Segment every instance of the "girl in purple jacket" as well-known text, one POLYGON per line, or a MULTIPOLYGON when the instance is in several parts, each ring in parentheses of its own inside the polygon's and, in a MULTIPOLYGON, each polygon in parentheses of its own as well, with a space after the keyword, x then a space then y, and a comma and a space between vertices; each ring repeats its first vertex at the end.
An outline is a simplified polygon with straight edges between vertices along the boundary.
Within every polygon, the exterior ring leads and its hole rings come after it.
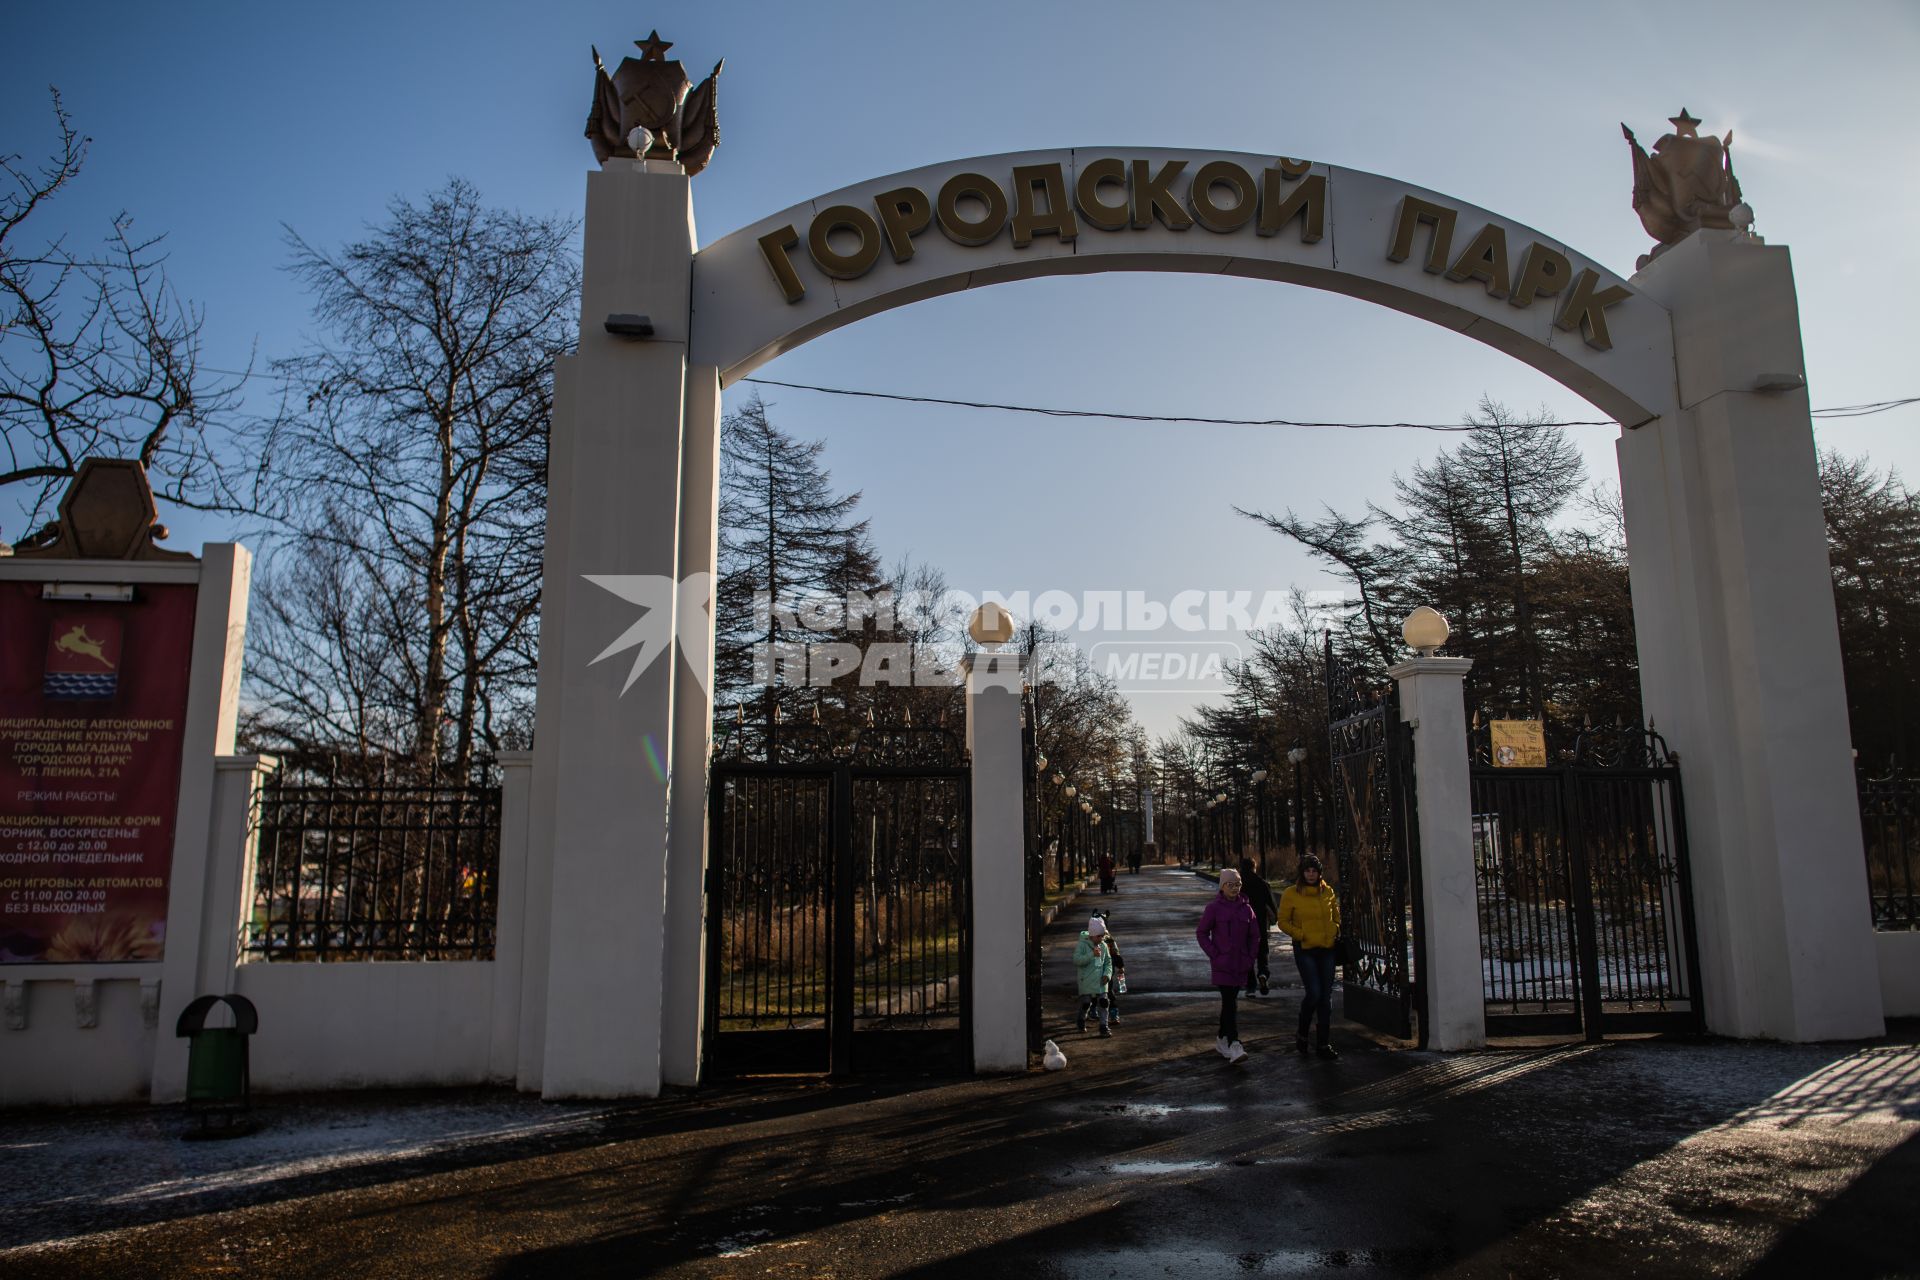
POLYGON ((1196 932, 1201 947, 1211 962, 1211 981, 1222 997, 1216 1051, 1231 1062, 1240 1062, 1248 1053, 1239 1041, 1237 1023, 1237 1001, 1239 990, 1256 961, 1261 925, 1254 908, 1241 896, 1242 882, 1239 871, 1227 867, 1220 872, 1218 895, 1208 904, 1196 932))

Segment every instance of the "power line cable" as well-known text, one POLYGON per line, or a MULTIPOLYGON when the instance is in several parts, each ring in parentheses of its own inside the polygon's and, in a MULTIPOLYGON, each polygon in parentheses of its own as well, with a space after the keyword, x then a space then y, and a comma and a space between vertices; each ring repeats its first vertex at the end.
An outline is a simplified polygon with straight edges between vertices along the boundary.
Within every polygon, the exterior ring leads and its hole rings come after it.
POLYGON ((1810 416, 1821 419, 1829 419, 1866 416, 1883 412, 1920 402, 1920 397, 1905 398, 1857 405, 1835 407, 1813 410, 1810 416))
MULTIPOLYGON (((1420 430, 1436 432, 1469 432, 1482 429, 1465 423, 1355 422, 1228 418, 1185 415, 1164 415, 1009 404, 830 387, 748 377, 741 382, 835 395, 1070 418, 1090 418, 1137 422, 1242 426, 1278 426, 1359 430, 1420 430)), ((1920 402, 1920 396, 1814 410, 1810 416, 1822 419, 1867 416, 1920 402)), ((1619 420, 1556 420, 1519 424, 1532 427, 1619 426, 1619 420)))
MULTIPOLYGON (((1442 433, 1465 433, 1482 429, 1466 423, 1364 422, 1298 420, 1279 418, 1257 419, 1172 414, 1168 415, 1013 404, 833 387, 750 377, 739 380, 745 383, 847 397, 1054 417, 1152 423, 1356 430, 1418 430, 1442 433)), ((1869 416, 1920 403, 1918 396, 1811 410, 1810 417, 1825 420, 1869 416)), ((226 369, 202 365, 207 372, 285 384, 295 380, 288 375, 226 369)), ((1517 424, 1526 427, 1568 427, 1619 426, 1619 420, 1554 420, 1517 424)))

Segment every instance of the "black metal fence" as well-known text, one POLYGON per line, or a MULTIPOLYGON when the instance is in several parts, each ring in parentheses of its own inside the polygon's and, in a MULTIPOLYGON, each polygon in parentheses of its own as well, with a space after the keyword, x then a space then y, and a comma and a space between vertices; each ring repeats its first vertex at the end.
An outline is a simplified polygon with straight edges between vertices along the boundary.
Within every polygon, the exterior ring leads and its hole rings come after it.
POLYGON ((1633 726, 1563 731, 1547 727, 1548 763, 1545 767, 1496 767, 1484 727, 1474 733, 1471 783, 1484 993, 1489 1034, 1603 1033, 1698 1028, 1703 1019, 1679 772, 1657 734, 1633 726))
POLYGON ((709 774, 707 1062, 717 1073, 957 1070, 964 1065, 971 1024, 970 962, 971 912, 969 772, 960 734, 938 726, 916 729, 906 723, 791 733, 781 745, 781 763, 718 757, 709 774))
POLYGON ((501 791, 491 767, 466 782, 439 777, 331 776, 325 771, 283 767, 259 794, 257 862, 244 946, 246 959, 274 961, 491 960, 495 947, 501 791))
POLYGON ((1858 790, 1874 928, 1881 931, 1920 930, 1920 778, 1894 763, 1878 773, 1863 770, 1858 777, 1858 790))
POLYGON ((1328 735, 1332 805, 1326 876, 1340 894, 1343 953, 1342 1013, 1347 1017, 1398 1038, 1427 1037, 1419 953, 1424 946, 1411 730, 1399 715, 1398 690, 1392 684, 1370 682, 1366 671, 1337 657, 1329 637, 1325 653, 1329 718, 1328 735))

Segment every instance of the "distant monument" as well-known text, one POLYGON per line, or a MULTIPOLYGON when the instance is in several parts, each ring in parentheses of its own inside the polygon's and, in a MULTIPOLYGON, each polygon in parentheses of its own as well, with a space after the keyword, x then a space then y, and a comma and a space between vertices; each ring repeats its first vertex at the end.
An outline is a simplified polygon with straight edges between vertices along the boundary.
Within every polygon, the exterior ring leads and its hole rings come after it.
POLYGON ((1650 157, 1623 122, 1621 129, 1632 150, 1634 180, 1632 204, 1648 233, 1661 243, 1636 264, 1641 268, 1666 249, 1702 228, 1746 231, 1753 222, 1752 210, 1742 202, 1741 189, 1731 167, 1732 131, 1723 139, 1697 136, 1700 121, 1683 108, 1679 116, 1668 118, 1676 131, 1659 138, 1650 157))
POLYGON ((596 48, 591 48, 596 69, 594 95, 585 132, 601 165, 620 157, 651 161, 677 161, 690 178, 703 170, 719 141, 717 114, 717 78, 725 64, 723 59, 699 88, 693 88, 681 62, 663 58, 672 43, 660 39, 655 29, 645 41, 634 41, 644 57, 624 59, 610 76, 596 48))

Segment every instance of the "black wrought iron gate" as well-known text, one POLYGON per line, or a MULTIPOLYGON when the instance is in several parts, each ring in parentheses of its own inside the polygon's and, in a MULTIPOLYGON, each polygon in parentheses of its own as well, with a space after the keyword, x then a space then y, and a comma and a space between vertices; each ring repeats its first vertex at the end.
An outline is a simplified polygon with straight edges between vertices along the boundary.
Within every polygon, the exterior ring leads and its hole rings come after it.
POLYGON ((1495 767, 1485 729, 1475 732, 1472 780, 1476 874, 1487 1029, 1490 1035, 1579 1034, 1596 1041, 1609 1032, 1701 1029, 1703 1014, 1679 770, 1656 733, 1631 727, 1560 733, 1548 726, 1548 768, 1495 767))
MULTIPOLYGON (((1413 1038, 1420 1001, 1418 952, 1421 944, 1418 839, 1413 778, 1411 729, 1400 718, 1396 688, 1390 684, 1370 691, 1360 673, 1334 655, 1330 639, 1325 654, 1329 708, 1329 738, 1332 778, 1328 877, 1339 894, 1343 948, 1342 1014, 1347 1018, 1394 1036, 1413 1038)), ((1424 1040, 1425 1019, 1420 1017, 1417 1030, 1424 1040)))
POLYGON ((896 740, 878 748, 871 734, 831 762, 788 764, 717 762, 712 768, 709 797, 708 964, 706 1058, 712 1073, 867 1073, 893 1070, 964 1071, 971 1059, 969 774, 963 755, 950 741, 903 764, 896 740))

